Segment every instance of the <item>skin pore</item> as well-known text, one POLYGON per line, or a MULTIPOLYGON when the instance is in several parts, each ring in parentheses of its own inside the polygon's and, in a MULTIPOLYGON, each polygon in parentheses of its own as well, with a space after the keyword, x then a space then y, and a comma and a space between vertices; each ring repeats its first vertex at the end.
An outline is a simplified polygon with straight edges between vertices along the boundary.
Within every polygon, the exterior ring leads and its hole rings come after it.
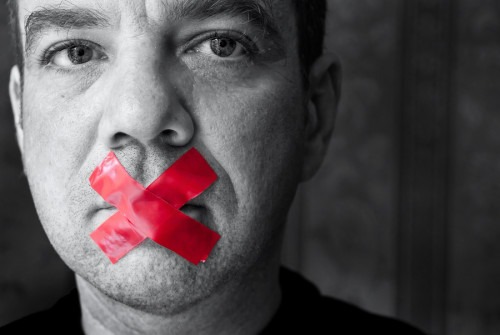
POLYGON ((292 1, 241 1, 240 8, 228 0, 199 1, 191 0, 71 0, 20 0, 19 4, 22 32, 25 54, 22 91, 20 69, 12 69, 10 88, 18 138, 26 173, 41 222, 53 246, 68 266, 75 272, 82 305, 84 330, 89 334, 169 334, 197 333, 212 334, 256 333, 270 321, 280 302, 278 279, 281 243, 287 212, 298 184, 312 176, 322 161, 333 127, 336 102, 334 91, 335 59, 328 56, 320 58, 311 70, 309 91, 304 92, 297 49, 292 1), (215 170, 219 178, 213 186, 182 210, 222 236, 206 263, 195 266, 168 250, 147 240, 113 266, 88 236, 91 232, 114 213, 89 186, 88 177, 110 150, 114 151, 130 175, 144 185, 148 185, 190 147, 196 147, 215 170))

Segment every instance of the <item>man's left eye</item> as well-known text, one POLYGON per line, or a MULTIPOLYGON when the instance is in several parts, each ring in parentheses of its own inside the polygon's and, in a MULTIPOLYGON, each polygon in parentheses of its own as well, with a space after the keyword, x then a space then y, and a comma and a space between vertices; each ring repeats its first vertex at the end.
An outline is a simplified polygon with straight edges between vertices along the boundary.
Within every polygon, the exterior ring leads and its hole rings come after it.
POLYGON ((233 39, 226 37, 216 37, 204 41, 194 48, 193 51, 222 58, 239 58, 247 55, 250 52, 241 43, 233 39))

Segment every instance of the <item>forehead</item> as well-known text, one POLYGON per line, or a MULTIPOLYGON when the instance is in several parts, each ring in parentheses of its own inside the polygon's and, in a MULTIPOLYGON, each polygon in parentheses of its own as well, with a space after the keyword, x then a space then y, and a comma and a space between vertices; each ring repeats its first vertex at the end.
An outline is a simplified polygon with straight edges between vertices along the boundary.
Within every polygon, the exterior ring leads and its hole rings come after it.
POLYGON ((51 12, 55 13, 59 10, 73 10, 77 11, 86 10, 89 14, 95 13, 97 17, 104 18, 107 24, 114 26, 132 25, 141 26, 167 26, 171 23, 184 19, 185 17, 203 19, 208 17, 227 16, 239 16, 256 24, 265 24, 264 20, 269 21, 270 27, 276 27, 283 34, 285 39, 294 30, 295 22, 295 13, 292 4, 292 0, 173 0, 122 0, 118 1, 112 0, 19 0, 19 15, 23 36, 25 32, 26 24, 34 14, 51 12))

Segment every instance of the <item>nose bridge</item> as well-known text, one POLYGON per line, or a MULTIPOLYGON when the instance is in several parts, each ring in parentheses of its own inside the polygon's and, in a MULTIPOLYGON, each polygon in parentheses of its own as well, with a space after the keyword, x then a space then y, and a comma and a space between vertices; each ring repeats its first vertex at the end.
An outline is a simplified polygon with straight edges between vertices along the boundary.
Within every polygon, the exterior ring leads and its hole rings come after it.
POLYGON ((154 136, 159 130, 162 127, 175 98, 166 73, 162 73, 161 69, 159 65, 159 61, 150 56, 144 57, 131 56, 122 63, 117 69, 117 73, 116 78, 113 84, 113 90, 110 101, 112 105, 110 109, 114 120, 123 127, 122 132, 138 139, 145 139, 144 137, 154 136), (144 132, 151 132, 150 136, 144 132))
POLYGON ((123 145, 133 140, 146 144, 162 134, 174 145, 182 145, 189 141, 193 133, 193 122, 189 114, 181 106, 177 91, 171 81, 168 65, 162 58, 154 44, 143 42, 127 50, 122 49, 108 77, 108 85, 105 89, 108 97, 100 126, 101 134, 106 144, 111 148, 123 145))

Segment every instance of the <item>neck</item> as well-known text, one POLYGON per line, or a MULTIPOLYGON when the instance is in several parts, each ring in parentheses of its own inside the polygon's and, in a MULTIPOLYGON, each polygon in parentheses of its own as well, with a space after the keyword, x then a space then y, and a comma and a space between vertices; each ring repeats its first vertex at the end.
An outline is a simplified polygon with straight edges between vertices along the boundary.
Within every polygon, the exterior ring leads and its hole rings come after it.
POLYGON ((102 334, 189 334, 195 333, 212 334, 256 334, 267 325, 277 310, 281 299, 281 294, 279 286, 279 267, 275 265, 255 271, 250 270, 248 274, 240 276, 239 280, 233 280, 208 298, 189 309, 181 313, 173 315, 154 315, 130 307, 110 298, 77 275, 77 283, 82 310, 82 324, 86 335, 102 334))

